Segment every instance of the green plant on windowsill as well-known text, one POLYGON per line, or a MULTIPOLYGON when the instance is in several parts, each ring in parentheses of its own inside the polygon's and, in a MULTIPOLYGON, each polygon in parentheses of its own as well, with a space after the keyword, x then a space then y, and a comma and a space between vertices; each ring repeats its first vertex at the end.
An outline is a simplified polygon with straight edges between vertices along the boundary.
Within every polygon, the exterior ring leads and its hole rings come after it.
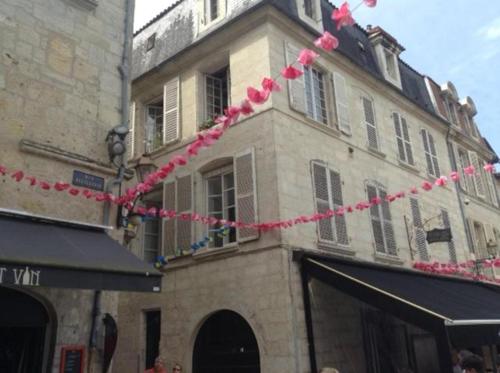
POLYGON ((206 130, 212 127, 217 124, 214 119, 209 119, 200 124, 199 129, 202 130, 206 130))

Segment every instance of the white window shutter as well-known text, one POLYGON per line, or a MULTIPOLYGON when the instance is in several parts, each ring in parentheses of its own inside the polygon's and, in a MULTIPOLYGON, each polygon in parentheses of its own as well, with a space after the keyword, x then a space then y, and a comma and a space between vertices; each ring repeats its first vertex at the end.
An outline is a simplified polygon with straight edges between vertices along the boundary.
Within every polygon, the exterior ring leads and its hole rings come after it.
POLYGON ((432 158, 433 165, 434 169, 434 174, 437 178, 441 175, 438 161, 436 148, 433 136, 429 133, 428 134, 429 146, 432 158))
POLYGON ((349 135, 351 134, 348 98, 347 87, 345 79, 340 73, 334 72, 332 76, 335 98, 336 109, 338 126, 341 131, 349 135))
POLYGON ((485 176, 489 190, 490 190, 491 200, 494 206, 499 207, 499 203, 495 185, 494 176, 491 174, 485 172, 485 176))
MULTIPOLYGON (((163 251, 165 256, 174 256, 177 254, 176 249, 176 218, 165 218, 161 220, 163 229, 162 234, 162 245, 163 251)), ((177 208, 176 203, 176 184, 175 180, 170 182, 165 182, 163 185, 163 209, 168 210, 172 210, 176 211, 177 208)))
POLYGON ((412 149, 411 140, 409 132, 409 128, 406 119, 403 117, 401 117, 401 123, 403 139, 405 147, 406 155, 406 160, 408 164, 413 165, 414 165, 414 159, 412 149))
MULTIPOLYGON (((456 250, 454 243, 454 242, 453 238, 448 244, 448 245, 450 260, 453 263, 457 263, 457 259, 456 250)), ((443 209, 441 209, 441 213, 443 225, 444 228, 451 228, 450 220, 449 215, 447 211, 443 209)))
POLYGON ((463 168, 465 167, 462 164, 457 144, 452 142, 451 144, 455 160, 454 171, 458 172, 459 178, 459 185, 462 190, 467 191, 468 191, 467 185, 463 168))
POLYGON ((438 162, 437 153, 433 137, 427 130, 423 129, 421 132, 424 149, 427 167, 428 174, 436 177, 440 177, 440 170, 438 162))
MULTIPOLYGON (((379 206, 373 205, 370 209, 370 214, 373 234, 375 246, 376 251, 382 253, 386 253, 382 221, 380 210, 379 206)), ((378 196, 377 189, 376 187, 371 185, 367 185, 367 195, 369 201, 378 196)))
MULTIPOLYGON (((331 209, 336 209, 343 206, 342 184, 340 174, 330 170, 331 198, 333 204, 331 209)), ((336 215, 334 219, 335 223, 336 241, 338 244, 345 245, 349 245, 349 237, 348 239, 346 220, 345 216, 338 216, 336 215)))
POLYGON ((474 185, 475 185, 477 196, 483 199, 487 198, 486 197, 486 193, 485 188, 484 181, 482 177, 482 171, 480 167, 481 167, 477 153, 473 152, 474 151, 469 151, 468 153, 471 164, 473 165, 476 171, 475 175, 473 176, 472 177, 474 181, 474 185))
POLYGON ((387 193, 381 189, 379 192, 379 196, 383 201, 381 205, 383 224, 384 235, 386 248, 388 254, 393 255, 397 255, 397 248, 395 238, 395 234, 392 222, 392 218, 389 204, 386 200, 387 193))
MULTIPOLYGON (((325 214, 330 207, 330 202, 327 171, 326 167, 318 163, 314 162, 312 164, 312 170, 314 191, 314 195, 317 213, 325 214)), ((332 223, 331 219, 322 219, 317 222, 318 236, 320 242, 333 243, 335 242, 335 233, 332 227, 332 223)))
POLYGON ((467 225, 468 231, 472 246, 470 249, 471 252, 477 255, 479 247, 477 242, 477 238, 475 233, 474 222, 473 220, 468 218, 467 221, 467 225))
MULTIPOLYGON (((255 161, 255 154, 254 147, 239 154, 235 155, 234 160, 235 183, 236 191, 237 220, 243 223, 250 224, 257 223, 258 219, 257 196, 255 161)), ((238 240, 241 243, 257 239, 259 238, 259 231, 251 228, 240 228, 237 230, 238 240)))
POLYGON ((163 108, 164 112, 163 119, 163 143, 168 144, 179 139, 180 129, 180 81, 179 76, 165 83, 164 88, 163 108))
POLYGON ((425 261, 429 261, 428 248, 427 250, 426 234, 424 228, 420 210, 419 201, 414 198, 410 198, 410 205, 411 209, 414 228, 415 240, 417 250, 419 254, 420 260, 425 261))
MULTIPOLYGON (((304 75, 294 80, 290 79, 287 81, 289 98, 291 108, 298 111, 302 113, 306 113, 305 92, 305 86, 304 75)), ((286 62, 287 66, 292 64, 297 61, 300 52, 299 48, 285 41, 285 50, 286 62)), ((303 71, 303 68, 298 63, 293 66, 303 71)))
POLYGON ((407 160, 404 143, 400 117, 398 113, 393 113, 393 120, 396 134, 396 138, 398 150, 399 159, 405 162, 407 161, 407 160))
POLYGON ((487 244, 488 247, 495 246, 496 246, 497 242, 496 239, 496 235, 493 226, 490 224, 484 224, 484 227, 487 244))
MULTIPOLYGON (((176 194, 177 212, 180 214, 191 214, 193 206, 193 198, 192 175, 186 175, 177 179, 176 186, 176 194)), ((179 217, 176 220, 176 233, 177 237, 176 244, 176 249, 183 250, 190 250, 192 238, 193 225, 191 219, 185 220, 179 217)))
POLYGON ((136 105, 135 101, 130 103, 129 112, 129 132, 126 138, 127 155, 127 159, 129 160, 134 158, 135 152, 135 117, 136 105))
POLYGON ((362 97, 362 103, 365 123, 367 131, 368 147, 379 150, 377 129, 376 127, 375 114, 372 100, 366 97, 362 97))

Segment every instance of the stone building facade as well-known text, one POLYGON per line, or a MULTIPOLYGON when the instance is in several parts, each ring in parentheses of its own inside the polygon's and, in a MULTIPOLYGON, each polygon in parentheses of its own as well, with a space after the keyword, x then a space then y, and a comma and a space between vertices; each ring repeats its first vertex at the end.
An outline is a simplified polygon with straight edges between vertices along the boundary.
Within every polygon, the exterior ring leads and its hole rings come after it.
MULTIPOLYGON (((234 125, 219 142, 201 153, 143 200, 146 206, 247 221, 274 221, 309 214, 404 190, 456 170, 455 153, 458 144, 468 150, 468 160, 480 166, 494 160, 495 155, 484 142, 474 122, 475 108, 470 97, 460 102, 455 91, 450 93, 457 117, 455 121, 443 110, 451 83, 441 87, 403 62, 398 56, 405 49, 381 27, 365 30, 356 25, 337 31, 329 16, 334 8, 327 1, 207 1, 183 0, 175 3, 136 33, 134 40, 132 101, 134 109, 133 163, 144 154, 160 167, 182 151, 226 104, 237 104, 247 95, 247 86, 259 87, 262 77, 278 76, 282 67, 296 60, 299 49, 307 47, 326 29, 338 38, 341 46, 332 53, 322 53, 316 64, 301 79, 283 85, 283 92, 273 94, 265 104, 255 108, 255 113, 234 125)), ((369 306, 316 280, 303 283, 300 264, 292 258, 295 251, 342 258, 358 263, 376 263, 389 268, 410 268, 415 261, 464 262, 484 255, 467 221, 499 222, 498 196, 493 191, 488 174, 480 173, 471 182, 483 184, 485 194, 480 196, 457 189, 452 183, 425 194, 411 195, 397 202, 321 222, 266 232, 232 231, 222 238, 203 225, 179 220, 145 221, 130 247, 139 256, 152 261, 158 255, 168 256, 162 295, 120 296, 119 323, 127 326, 118 348, 117 371, 138 372, 150 366, 152 354, 160 353, 166 360, 169 369, 177 361, 188 372, 216 371, 311 372, 312 367, 334 366, 343 373, 373 371, 373 355, 365 354, 362 312, 374 311, 369 306), (230 349, 223 340, 239 339, 229 330, 220 331, 220 338, 204 333, 212 327, 237 325, 227 312, 237 314, 250 329, 256 342, 235 342, 233 353, 218 361, 215 345, 230 349), (453 241, 430 244, 425 241, 425 230, 452 227, 453 241), (190 244, 211 235, 210 246, 193 252, 190 244), (151 335, 149 317, 152 312, 159 318, 157 338, 151 335), (315 365, 311 364, 310 320, 315 332, 315 365), (306 308, 312 308, 309 322, 306 308)), ((429 334, 415 325, 404 325, 407 334, 424 341, 429 334)), ((396 327, 405 323, 393 318, 387 322, 396 327)), ((405 369, 418 363, 407 359, 405 369)))
MULTIPOLYGON (((76 199, 66 191, 45 190, 38 186, 32 187, 26 178, 16 183, 10 174, 17 170, 23 170, 25 176, 33 176, 39 181, 55 182, 75 180, 75 171, 90 175, 101 184, 96 191, 116 178, 117 170, 110 162, 105 139, 110 130, 123 122, 122 110, 123 82, 119 69, 124 55, 126 29, 132 27, 133 14, 127 15, 127 5, 133 7, 133 3, 126 0, 11 0, 0 2, 0 164, 9 171, 0 177, 0 207, 3 213, 26 217, 43 216, 45 224, 53 218, 65 222, 72 221, 95 225, 114 225, 108 216, 116 216, 116 211, 111 211, 101 203, 90 202, 81 196, 76 199)), ((83 290, 66 289, 63 283, 60 288, 44 287, 0 287, 2 307, 12 307, 10 313, 3 314, 0 329, 0 371, 12 371, 5 347, 17 343, 7 337, 7 329, 16 326, 3 318, 15 316, 14 296, 24 294, 42 304, 48 319, 44 343, 35 347, 44 353, 34 366, 16 367, 14 371, 59 372, 61 362, 61 347, 66 346, 85 346, 84 371, 102 371, 103 333, 102 318, 106 312, 116 317, 117 293, 110 291, 101 295, 100 312, 96 316, 98 350, 89 346, 96 293, 91 286, 83 290)), ((10 260, 2 255, 8 247, 1 247, 0 268, 10 260)), ((69 242, 53 241, 52 246, 63 246, 69 242)), ((2 230, 2 236, 6 238, 16 233, 2 230)), ((76 222, 74 228, 91 229, 76 222)), ((120 232, 114 232, 115 239, 121 239, 120 232)), ((34 351, 26 360, 38 355, 34 351)), ((60 222, 52 222, 56 227, 60 222)))

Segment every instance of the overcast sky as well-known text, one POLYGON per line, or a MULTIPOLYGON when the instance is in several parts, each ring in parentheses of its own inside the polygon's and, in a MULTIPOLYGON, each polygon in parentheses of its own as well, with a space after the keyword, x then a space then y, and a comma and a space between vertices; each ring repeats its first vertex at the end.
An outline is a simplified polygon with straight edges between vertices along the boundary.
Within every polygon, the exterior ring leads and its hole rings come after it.
MULTIPOLYGON (((361 7, 354 13, 354 17, 363 28, 368 24, 379 25, 394 36, 407 50, 401 54, 401 58, 421 73, 431 77, 440 84, 449 80, 455 84, 460 98, 471 95, 478 109, 478 114, 475 119, 482 133, 490 142, 498 154, 500 153, 500 0, 379 0, 376 8, 361 7)), ((136 0, 135 29, 139 28, 177 0, 136 0)), ((340 1, 331 1, 338 5, 340 1)))

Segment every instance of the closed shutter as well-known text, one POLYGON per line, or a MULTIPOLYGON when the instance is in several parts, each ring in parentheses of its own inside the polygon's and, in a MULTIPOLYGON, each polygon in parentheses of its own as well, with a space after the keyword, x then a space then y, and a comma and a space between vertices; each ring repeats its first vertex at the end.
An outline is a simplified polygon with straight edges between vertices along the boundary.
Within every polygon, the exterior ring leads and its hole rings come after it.
POLYGON ((472 247, 470 247, 470 251, 475 254, 477 255, 475 256, 479 255, 479 246, 477 242, 477 238, 475 233, 474 222, 472 219, 466 219, 467 223, 468 234, 472 245, 472 247))
MULTIPOLYGON (((257 223, 258 219, 257 198, 256 182, 255 159, 255 153, 253 148, 234 156, 234 165, 236 185, 236 197, 237 215, 238 221, 248 224, 257 223)), ((251 228, 239 228, 237 232, 239 242, 245 242, 259 238, 259 231, 251 228)))
MULTIPOLYGON (((453 238, 452 239, 448 244, 448 248, 449 252, 450 260, 453 263, 457 263, 457 257, 456 250, 453 238)), ((447 211, 443 209, 441 209, 441 213, 443 225, 444 228, 451 228, 450 220, 449 215, 447 211)), ((452 234, 453 236, 453 231, 452 234)))
MULTIPOLYGON (((332 208, 333 210, 337 209, 343 205, 342 186, 340 175, 336 172, 330 171, 331 195, 333 204, 332 208)), ((335 223, 336 239, 337 243, 343 245, 348 245, 349 241, 347 233, 346 219, 345 216, 338 216, 336 215, 334 219, 335 223)))
POLYGON ((476 153, 472 151, 468 152, 471 164, 473 165, 476 171, 475 175, 471 177, 473 178, 476 191, 478 197, 485 199, 486 198, 486 194, 484 181, 482 177, 481 166, 479 160, 479 159, 476 153))
POLYGON ((401 117, 401 123, 403 138, 406 154, 406 160, 408 164, 413 165, 414 165, 414 159, 412 149, 411 142, 408 125, 406 119, 403 117, 401 117))
POLYGON ((427 167, 428 174, 436 177, 440 177, 440 170, 438 162, 436 149, 434 140, 432 135, 426 130, 421 131, 427 167))
POLYGON ((429 144, 434 170, 434 174, 437 178, 441 175, 439 166, 438 162, 437 153, 433 136, 429 133, 428 134, 429 144))
MULTIPOLYGON (((374 237, 375 247, 376 251, 382 253, 386 253, 383 229, 381 216, 380 211, 380 206, 372 205, 370 209, 370 215, 373 235, 374 237)), ((373 198, 377 197, 377 188, 371 185, 367 185, 367 195, 370 202, 373 198)))
MULTIPOLYGON (((298 111, 302 113, 306 113, 305 90, 304 75, 296 79, 287 79, 289 97, 290 105, 293 109, 298 111)), ((285 48, 286 62, 287 66, 292 64, 296 62, 300 53, 300 49, 285 41, 285 48)), ((296 63, 295 67, 301 70, 303 70, 302 66, 296 63)))
POLYGON ((499 203, 495 185, 494 176, 491 174, 485 172, 485 178, 488 186, 489 192, 490 190, 491 201, 494 206, 499 207, 499 203))
MULTIPOLYGON (((176 218, 164 218, 162 221, 163 228, 162 241, 162 245, 165 256, 176 256, 176 218)), ((163 209, 168 210, 176 210, 176 185, 175 180, 171 182, 165 182, 163 188, 163 209)))
POLYGON ((414 198, 410 198, 410 203, 414 228, 416 245, 419 255, 420 259, 423 261, 429 261, 429 257, 427 248, 426 235, 423 225, 423 222, 421 216, 419 204, 418 200, 414 198))
MULTIPOLYGON (((177 196, 177 212, 180 214, 192 214, 193 199, 192 176, 188 175, 177 179, 176 198, 177 196)), ((179 217, 177 218, 176 231, 177 237, 176 248, 182 251, 185 250, 190 250, 192 238, 192 230, 193 228, 191 219, 184 220, 179 217)))
POLYGON ((134 158, 135 152, 135 119, 136 103, 131 101, 129 111, 129 132, 126 139, 127 155, 127 159, 129 160, 134 158))
POLYGON ((180 102, 180 79, 177 77, 164 84, 164 91, 163 108, 164 112, 163 121, 163 143, 166 144, 173 142, 179 139, 180 125, 179 100, 180 102))
POLYGON ((346 82, 344 77, 340 73, 334 72, 332 78, 333 82, 335 99, 338 125, 340 130, 349 135, 351 134, 350 120, 349 113, 348 96, 346 82))
POLYGON ((381 189, 378 194, 383 201, 384 202, 380 205, 382 212, 383 227, 386 249, 388 254, 393 255, 397 255, 397 250, 394 231, 393 227, 391 214, 389 204, 386 200, 387 193, 381 189))
POLYGON ((362 97, 362 101, 363 109, 364 113, 365 123, 367 130, 368 146, 372 148, 377 150, 379 149, 377 132, 375 120, 375 116, 373 104, 373 101, 365 97, 362 97))
POLYGON ((399 159, 405 162, 407 161, 406 153, 404 143, 399 114, 395 113, 393 113, 393 119, 395 128, 396 136, 398 151, 399 159))
MULTIPOLYGON (((328 181, 327 168, 317 163, 313 163, 313 173, 314 193, 317 213, 324 214, 330 208, 329 195, 328 181)), ((328 242, 332 243, 335 242, 335 234, 332 225, 331 219, 322 219, 317 222, 318 234, 319 240, 323 242, 328 242)))
POLYGON ((451 145, 453 152, 455 161, 454 170, 458 173, 459 177, 459 184, 460 188, 464 191, 468 191, 466 178, 465 177, 464 170, 464 166, 460 163, 462 162, 459 151, 458 146, 456 143, 451 143, 451 145))

